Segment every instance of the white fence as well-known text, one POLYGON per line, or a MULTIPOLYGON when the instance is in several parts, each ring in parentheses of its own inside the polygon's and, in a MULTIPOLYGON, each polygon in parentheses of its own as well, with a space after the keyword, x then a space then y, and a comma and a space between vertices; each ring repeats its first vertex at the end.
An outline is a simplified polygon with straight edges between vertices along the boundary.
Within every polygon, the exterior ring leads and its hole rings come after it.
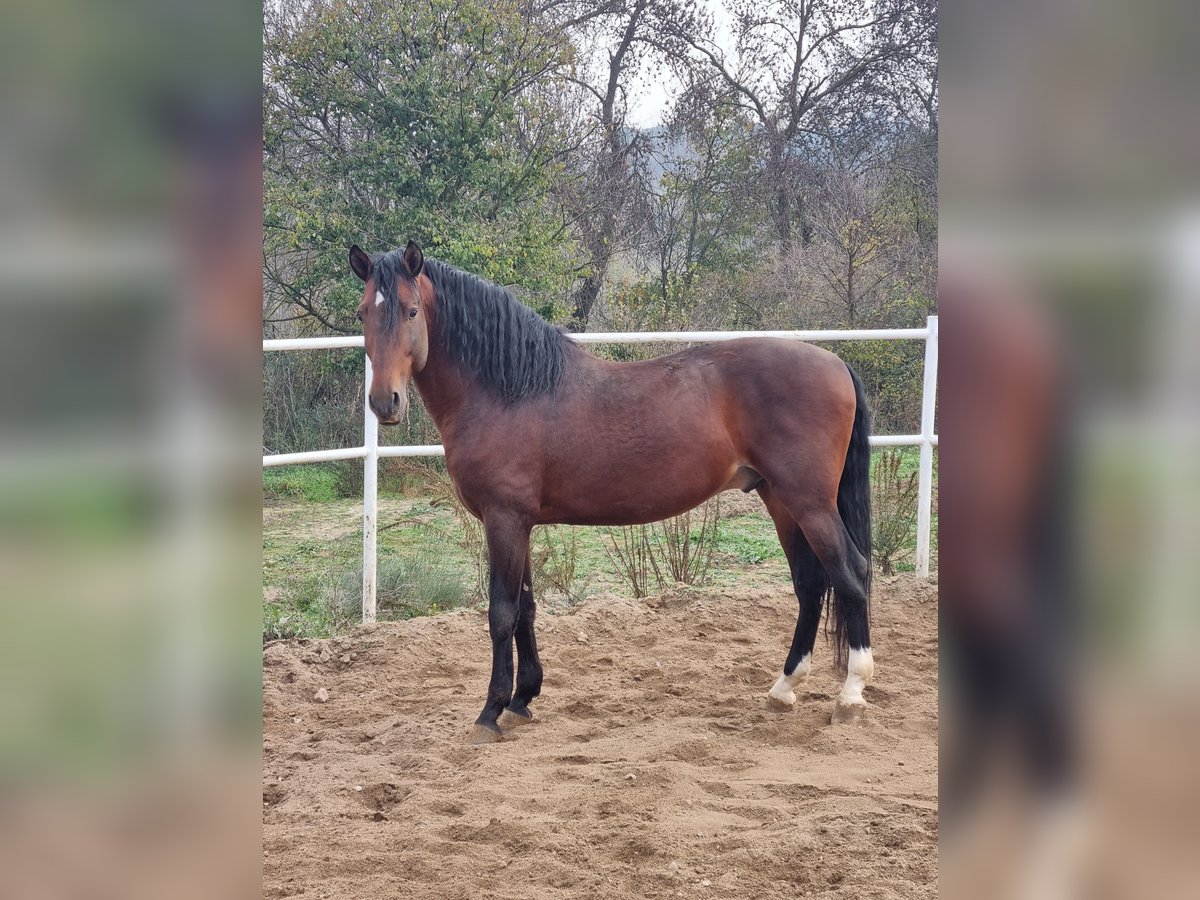
MULTIPOLYGON (((934 430, 938 353, 938 317, 930 316, 924 329, 878 329, 827 331, 759 331, 592 333, 571 334, 569 338, 582 343, 678 343, 713 342, 748 337, 775 337, 808 341, 887 340, 908 339, 925 341, 925 352, 920 435, 871 435, 870 446, 919 446, 919 491, 915 569, 923 578, 929 575, 931 537, 933 448, 939 442, 934 430)), ((441 445, 403 446, 378 446, 378 421, 365 401, 364 446, 358 447, 263 456, 263 467, 364 458, 363 575, 363 622, 374 622, 376 617, 377 470, 379 457, 444 456, 441 445)), ((362 336, 297 339, 263 340, 263 351, 311 350, 364 347, 362 336)), ((366 360, 364 386, 368 391, 372 379, 370 359, 366 360)))

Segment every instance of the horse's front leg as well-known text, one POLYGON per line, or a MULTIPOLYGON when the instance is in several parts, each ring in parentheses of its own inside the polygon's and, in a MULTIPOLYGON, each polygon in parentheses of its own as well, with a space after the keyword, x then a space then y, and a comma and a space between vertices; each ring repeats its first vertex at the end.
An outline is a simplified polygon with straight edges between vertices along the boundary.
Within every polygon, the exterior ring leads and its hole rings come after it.
POLYGON ((503 737, 497 720, 512 698, 514 685, 513 640, 520 614, 521 581, 529 551, 531 528, 511 513, 485 516, 485 528, 489 558, 489 629, 492 646, 492 668, 487 700, 472 731, 472 743, 494 743, 503 737))
POLYGON ((539 695, 543 678, 543 671, 538 655, 535 630, 536 606, 532 591, 532 567, 530 557, 527 553, 524 568, 524 573, 521 579, 518 619, 515 631, 515 640, 518 660, 515 692, 508 706, 499 717, 499 725, 506 730, 528 723, 534 718, 528 706, 529 702, 539 695))

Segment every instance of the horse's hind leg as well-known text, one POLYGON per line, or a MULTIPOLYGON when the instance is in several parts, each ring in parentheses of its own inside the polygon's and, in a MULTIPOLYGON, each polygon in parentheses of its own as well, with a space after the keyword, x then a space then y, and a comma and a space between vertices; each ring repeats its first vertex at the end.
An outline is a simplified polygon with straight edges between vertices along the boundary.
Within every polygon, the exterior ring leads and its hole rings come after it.
POLYGON ((811 657, 817 634, 823 600, 828 588, 828 581, 824 570, 790 512, 772 493, 765 483, 757 488, 774 522, 778 536, 790 566, 794 589, 799 605, 798 617, 790 650, 780 676, 768 694, 768 703, 777 708, 789 709, 796 703, 795 688, 806 682, 811 669, 811 657))
POLYGON ((831 722, 836 724, 856 721, 867 708, 862 691, 873 675, 874 667, 870 642, 868 605, 869 563, 856 548, 836 508, 811 511, 798 516, 799 525, 814 553, 821 562, 832 585, 834 609, 832 613, 839 656, 848 648, 846 680, 837 700, 831 722))
POLYGON ((534 717, 528 707, 529 702, 540 694, 543 672, 538 655, 535 630, 536 606, 532 591, 532 574, 531 559, 527 554, 524 573, 520 586, 519 613, 515 634, 518 662, 515 694, 497 722, 505 730, 529 723, 534 717))
POLYGON ((833 589, 833 608, 830 612, 839 660, 846 655, 847 677, 836 704, 832 719, 835 724, 856 721, 867 708, 862 691, 873 675, 874 666, 869 633, 868 608, 869 563, 858 549, 845 526, 834 499, 822 503, 818 498, 831 491, 810 473, 804 481, 785 475, 767 476, 773 504, 777 504, 790 513, 833 589))

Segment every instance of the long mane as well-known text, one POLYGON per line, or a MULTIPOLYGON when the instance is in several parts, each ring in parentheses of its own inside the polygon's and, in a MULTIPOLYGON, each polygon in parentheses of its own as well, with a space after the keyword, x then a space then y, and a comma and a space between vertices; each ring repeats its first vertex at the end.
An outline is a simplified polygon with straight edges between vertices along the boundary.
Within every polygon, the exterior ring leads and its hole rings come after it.
MULTIPOLYGON (((437 298, 436 317, 441 344, 453 360, 462 366, 484 386, 508 402, 555 392, 566 368, 570 343, 564 332, 546 322, 533 311, 518 301, 505 289, 444 263, 425 257, 424 270, 433 283, 437 298)), ((409 277, 403 265, 403 250, 378 255, 372 260, 377 288, 383 293, 388 307, 397 307, 395 285, 396 279, 409 277)))

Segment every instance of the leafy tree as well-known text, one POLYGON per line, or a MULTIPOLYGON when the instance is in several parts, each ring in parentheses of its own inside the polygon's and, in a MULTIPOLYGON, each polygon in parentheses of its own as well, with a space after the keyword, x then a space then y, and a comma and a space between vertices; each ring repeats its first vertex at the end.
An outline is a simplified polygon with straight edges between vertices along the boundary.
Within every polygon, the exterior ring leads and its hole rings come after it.
POLYGON ((411 4, 379 0, 285 0, 266 15, 264 195, 266 295, 269 319, 292 318, 296 307, 331 330, 353 331, 352 312, 361 288, 347 271, 345 250, 352 241, 374 250, 392 248, 413 237, 431 254, 525 293, 539 310, 554 317, 574 278, 572 237, 550 213, 548 191, 570 145, 541 86, 571 65, 573 48, 560 31, 543 27, 519 0, 432 0, 411 4))
POLYGON ((759 166, 753 122, 739 111, 728 92, 712 95, 711 84, 700 82, 682 94, 667 131, 667 146, 664 152, 664 172, 657 189, 653 220, 654 272, 664 309, 691 304, 697 287, 711 278, 721 278, 744 267, 755 258, 747 249, 755 231, 755 193, 759 166))

